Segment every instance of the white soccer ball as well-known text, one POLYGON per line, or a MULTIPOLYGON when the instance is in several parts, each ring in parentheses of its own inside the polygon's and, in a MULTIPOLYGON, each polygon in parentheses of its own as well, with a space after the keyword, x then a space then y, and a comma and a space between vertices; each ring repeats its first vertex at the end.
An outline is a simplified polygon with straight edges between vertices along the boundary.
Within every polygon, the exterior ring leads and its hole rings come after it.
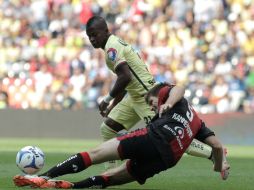
POLYGON ((44 164, 45 158, 44 154, 41 149, 35 146, 25 146, 27 147, 23 147, 17 154, 16 159, 16 164, 21 171, 26 174, 30 174, 30 175, 34 174, 38 172, 43 168, 44 164))

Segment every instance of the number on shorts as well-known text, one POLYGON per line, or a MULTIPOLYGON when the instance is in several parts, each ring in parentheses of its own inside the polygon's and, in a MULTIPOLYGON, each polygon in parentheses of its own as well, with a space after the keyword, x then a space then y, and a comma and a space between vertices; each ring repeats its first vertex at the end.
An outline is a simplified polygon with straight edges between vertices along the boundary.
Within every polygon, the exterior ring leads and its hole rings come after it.
POLYGON ((150 123, 150 122, 152 118, 151 116, 146 116, 148 117, 144 117, 144 120, 146 124, 150 123))

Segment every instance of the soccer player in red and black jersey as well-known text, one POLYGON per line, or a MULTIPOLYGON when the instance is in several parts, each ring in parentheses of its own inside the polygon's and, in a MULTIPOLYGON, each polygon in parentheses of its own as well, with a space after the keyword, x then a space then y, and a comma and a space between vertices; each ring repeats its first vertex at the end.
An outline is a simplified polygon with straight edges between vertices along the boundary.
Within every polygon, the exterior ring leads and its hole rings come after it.
POLYGON ((38 177, 18 175, 14 177, 14 183, 18 186, 25 186, 29 185, 33 187, 46 188, 62 188, 66 189, 71 188, 89 188, 94 187, 101 188, 128 183, 134 181, 144 184, 147 179, 163 171, 176 165, 194 138, 209 144, 213 149, 214 163, 214 171, 223 173, 223 179, 228 178, 229 165, 226 160, 222 145, 211 130, 206 127, 204 122, 200 119, 187 100, 183 97, 184 91, 183 87, 163 83, 156 85, 150 90, 145 97, 147 102, 157 114, 146 128, 140 129, 130 133, 110 140, 103 143, 93 150, 79 153, 70 157, 69 158, 53 167, 48 171, 38 177), (107 171, 101 175, 91 177, 78 182, 71 182, 60 180, 48 180, 53 178, 67 174, 80 172, 92 165, 102 163, 111 160, 119 160, 127 160, 124 164, 111 170, 107 171))

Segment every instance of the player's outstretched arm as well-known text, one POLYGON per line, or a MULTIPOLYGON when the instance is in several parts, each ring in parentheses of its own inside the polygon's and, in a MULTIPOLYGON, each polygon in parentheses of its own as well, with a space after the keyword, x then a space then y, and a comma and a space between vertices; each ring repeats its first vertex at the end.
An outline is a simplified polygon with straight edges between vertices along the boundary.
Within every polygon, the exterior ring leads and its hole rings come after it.
POLYGON ((210 136, 208 137, 203 141, 212 147, 214 164, 214 170, 218 172, 221 172, 223 168, 223 147, 221 143, 219 141, 215 136, 210 136))
POLYGON ((196 139, 193 139, 192 143, 190 145, 186 150, 185 153, 187 153, 189 155, 199 157, 206 158, 210 159, 212 155, 212 148, 208 145, 196 139))
POLYGON ((180 99, 184 97, 185 89, 183 86, 179 86, 177 85, 175 86, 170 90, 169 95, 165 103, 160 106, 159 115, 160 118, 162 114, 163 113, 168 110, 172 108, 180 99))

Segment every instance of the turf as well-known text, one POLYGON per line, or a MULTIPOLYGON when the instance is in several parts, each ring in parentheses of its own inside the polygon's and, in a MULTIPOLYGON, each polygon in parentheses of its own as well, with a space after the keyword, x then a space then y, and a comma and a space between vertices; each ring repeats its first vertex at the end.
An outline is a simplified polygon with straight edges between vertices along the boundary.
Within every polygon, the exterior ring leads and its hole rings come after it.
MULTIPOLYGON (((178 190, 252 190, 254 185, 253 181, 254 177, 253 171, 254 167, 253 161, 254 157, 254 146, 227 146, 229 150, 229 155, 228 159, 231 165, 231 169, 230 178, 226 181, 221 181, 219 174, 212 171, 212 166, 211 162, 205 159, 188 156, 184 156, 176 167, 161 173, 148 180, 146 184, 141 186, 135 182, 121 186, 114 187, 111 189, 148 189, 153 190, 157 189, 178 190)), ((31 188, 18 188, 13 185, 12 180, 13 176, 20 173, 19 169, 15 166, 15 159, 17 151, 22 147, 28 145, 35 145, 40 147, 46 154, 46 164, 42 171, 45 171, 52 166, 60 161, 62 161, 70 155, 80 151, 87 150, 99 144, 99 141, 71 140, 57 139, 59 140, 45 139, 0 139, 0 153, 1 157, 0 162, 0 190, 26 190, 31 188)), ((92 175, 98 174, 104 170, 104 165, 99 165, 97 166, 91 167, 87 170, 78 174, 64 176, 60 179, 67 179, 73 181, 79 180, 92 175)))

